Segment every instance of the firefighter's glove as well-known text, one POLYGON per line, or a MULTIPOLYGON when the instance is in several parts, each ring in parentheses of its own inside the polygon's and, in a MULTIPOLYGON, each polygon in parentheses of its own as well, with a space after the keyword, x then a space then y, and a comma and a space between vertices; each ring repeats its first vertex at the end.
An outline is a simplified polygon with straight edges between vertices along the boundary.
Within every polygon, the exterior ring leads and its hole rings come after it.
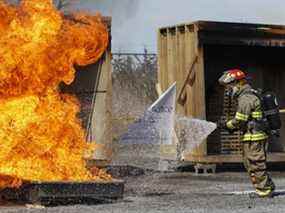
POLYGON ((227 129, 227 127, 225 119, 222 119, 222 118, 218 120, 216 124, 218 129, 227 129))
POLYGON ((233 129, 229 129, 227 126, 227 121, 225 119, 221 118, 216 124, 217 124, 217 128, 221 130, 225 130, 228 131, 229 134, 233 134, 235 130, 233 129))
POLYGON ((227 130, 229 134, 232 134, 236 131, 233 129, 226 128, 226 130, 227 130))

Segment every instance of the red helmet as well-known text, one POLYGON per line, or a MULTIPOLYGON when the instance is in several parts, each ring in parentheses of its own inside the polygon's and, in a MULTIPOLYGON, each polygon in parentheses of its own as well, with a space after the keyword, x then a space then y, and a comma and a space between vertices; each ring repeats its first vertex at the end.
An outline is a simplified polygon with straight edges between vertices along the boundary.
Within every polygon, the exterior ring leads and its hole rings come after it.
POLYGON ((244 72, 238 69, 231 69, 233 70, 229 70, 225 72, 224 73, 220 78, 219 81, 219 83, 223 85, 231 83, 237 80, 241 80, 246 78, 246 76, 244 72))

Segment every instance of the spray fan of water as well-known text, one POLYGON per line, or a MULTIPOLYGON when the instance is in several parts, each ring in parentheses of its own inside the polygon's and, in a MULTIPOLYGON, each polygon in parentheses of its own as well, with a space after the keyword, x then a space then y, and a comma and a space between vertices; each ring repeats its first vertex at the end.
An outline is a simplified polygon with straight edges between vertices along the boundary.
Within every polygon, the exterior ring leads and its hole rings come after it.
POLYGON ((134 123, 130 125, 127 132, 121 136, 119 140, 116 144, 116 149, 114 159, 114 164, 126 164, 149 169, 158 170, 161 166, 161 161, 166 160, 179 160, 183 154, 191 151, 205 140, 210 133, 216 129, 216 125, 213 123, 201 120, 184 117, 175 116, 176 84, 173 84, 157 101, 148 108, 141 118, 134 123), (175 134, 174 126, 176 126, 176 132, 175 134), (178 141, 175 139, 177 134, 178 141))
POLYGON ((214 123, 203 120, 185 117, 176 116, 176 131, 179 143, 179 152, 181 156, 182 160, 184 158, 185 153, 190 153, 202 143, 217 127, 218 126, 214 123))

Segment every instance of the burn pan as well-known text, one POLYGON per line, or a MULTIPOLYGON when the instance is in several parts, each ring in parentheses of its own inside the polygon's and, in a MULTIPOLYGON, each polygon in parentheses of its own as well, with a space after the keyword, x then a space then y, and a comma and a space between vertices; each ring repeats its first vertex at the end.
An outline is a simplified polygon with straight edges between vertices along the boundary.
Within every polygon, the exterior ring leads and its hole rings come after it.
POLYGON ((89 182, 37 182, 27 183, 23 184, 20 188, 16 189, 8 188, 0 191, 0 195, 2 198, 2 200, 15 203, 26 203, 44 205, 46 206, 51 205, 62 205, 83 204, 87 204, 89 205, 101 203, 112 202, 117 201, 123 198, 124 186, 124 182, 120 180, 107 181, 89 182))

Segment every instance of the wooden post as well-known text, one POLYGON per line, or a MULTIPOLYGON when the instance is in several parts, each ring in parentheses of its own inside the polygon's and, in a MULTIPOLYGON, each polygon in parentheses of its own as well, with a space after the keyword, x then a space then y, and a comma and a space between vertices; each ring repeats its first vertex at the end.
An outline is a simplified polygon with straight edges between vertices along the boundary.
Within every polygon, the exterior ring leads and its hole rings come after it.
POLYGON ((167 87, 168 78, 167 71, 168 73, 167 58, 167 31, 159 31, 159 38, 158 49, 160 50, 158 60, 158 74, 162 90, 163 91, 165 91, 167 87))
MULTIPOLYGON (((193 25, 186 25, 185 27, 186 31, 185 46, 185 67, 189 69, 188 70, 192 67, 190 67, 194 60, 196 56, 195 51, 195 40, 194 29, 193 25)), ((187 92, 187 99, 185 105, 185 115, 188 116, 195 116, 195 109, 196 107, 194 103, 195 103, 194 95, 196 91, 193 90, 193 85, 191 86, 186 88, 187 92)), ((184 78, 186 78, 187 72, 186 74, 186 69, 185 71, 184 78)))
MULTIPOLYGON (((206 115, 205 84, 204 55, 204 51, 203 46, 199 45, 198 34, 198 29, 197 25, 194 25, 194 52, 198 57, 197 63, 196 70, 195 82, 192 88, 194 95, 193 93, 194 99, 193 97, 194 103, 191 104, 194 108, 194 112, 193 114, 195 118, 202 119, 206 119, 206 115)), ((206 140, 191 152, 192 155, 202 157, 207 155, 207 140, 206 140)))
POLYGON ((176 72, 177 72, 176 65, 176 58, 177 58, 175 54, 176 52, 175 38, 176 28, 169 28, 167 32, 167 63, 168 73, 167 71, 168 79, 166 89, 175 82, 176 72))
MULTIPOLYGON (((177 27, 177 60, 177 76, 176 80, 177 84, 177 91, 181 91, 182 86, 184 79, 184 73, 186 68, 185 65, 185 56, 184 52, 185 48, 185 25, 177 27)), ((176 108, 176 110, 177 114, 183 116, 184 114, 184 106, 181 105, 177 103, 176 108)))

